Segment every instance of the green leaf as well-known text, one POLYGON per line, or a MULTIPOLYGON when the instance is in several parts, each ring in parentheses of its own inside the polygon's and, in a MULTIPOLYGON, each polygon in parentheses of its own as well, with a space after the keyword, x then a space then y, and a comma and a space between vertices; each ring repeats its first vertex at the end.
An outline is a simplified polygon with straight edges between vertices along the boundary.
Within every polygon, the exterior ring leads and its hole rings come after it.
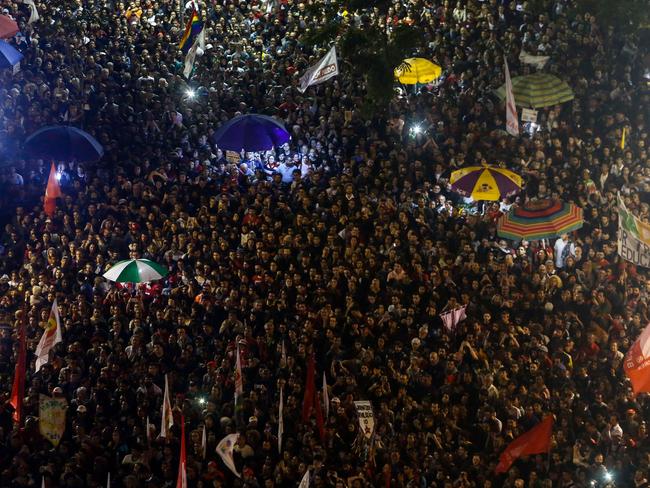
MULTIPOLYGON (((404 58, 411 57, 416 54, 424 39, 421 29, 415 26, 401 25, 394 27, 390 35, 378 27, 366 24, 360 27, 340 21, 337 8, 330 8, 331 20, 314 31, 304 35, 301 41, 309 45, 327 45, 337 41, 339 61, 351 65, 349 75, 357 78, 365 86, 366 94, 361 108, 362 114, 373 116, 384 111, 390 103, 394 95, 394 70, 403 62, 404 58)), ((347 10, 362 15, 377 7, 381 13, 391 5, 391 1, 379 0, 374 1, 362 0, 348 0, 347 10)))
POLYGON ((330 44, 337 36, 341 27, 338 21, 333 20, 320 27, 319 29, 307 32, 301 37, 301 41, 307 45, 313 46, 326 45, 330 44))

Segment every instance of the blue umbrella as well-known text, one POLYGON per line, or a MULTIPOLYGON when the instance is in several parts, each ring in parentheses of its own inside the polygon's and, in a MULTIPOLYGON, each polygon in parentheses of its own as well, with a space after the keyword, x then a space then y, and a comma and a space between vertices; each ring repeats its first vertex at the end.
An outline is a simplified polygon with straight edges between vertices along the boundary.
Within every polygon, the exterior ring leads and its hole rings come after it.
POLYGON ((214 141, 220 149, 238 152, 242 150, 249 152, 265 151, 281 145, 289 141, 291 137, 281 122, 269 116, 254 114, 238 116, 225 123, 214 135, 214 141))
POLYGON ((99 142, 89 134, 82 130, 72 126, 46 126, 33 133, 25 142, 25 148, 28 154, 33 157, 69 161, 74 160, 78 161, 95 162, 99 160, 104 154, 103 148, 99 142))
POLYGON ((18 63, 23 59, 23 55, 11 45, 4 41, 0 39, 0 68, 7 68, 12 67, 18 63))

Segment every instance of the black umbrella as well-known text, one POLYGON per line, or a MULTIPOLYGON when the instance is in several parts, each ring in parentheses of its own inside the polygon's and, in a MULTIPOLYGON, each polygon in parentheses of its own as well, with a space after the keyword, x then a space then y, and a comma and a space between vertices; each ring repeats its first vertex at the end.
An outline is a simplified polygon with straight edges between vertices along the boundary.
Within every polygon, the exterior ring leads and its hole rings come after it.
POLYGON ((65 161, 69 161, 74 160, 79 161, 96 162, 103 156, 104 152, 103 148, 99 142, 89 134, 82 130, 72 126, 48 126, 40 129, 31 135, 25 142, 25 149, 28 155, 32 157, 65 161))

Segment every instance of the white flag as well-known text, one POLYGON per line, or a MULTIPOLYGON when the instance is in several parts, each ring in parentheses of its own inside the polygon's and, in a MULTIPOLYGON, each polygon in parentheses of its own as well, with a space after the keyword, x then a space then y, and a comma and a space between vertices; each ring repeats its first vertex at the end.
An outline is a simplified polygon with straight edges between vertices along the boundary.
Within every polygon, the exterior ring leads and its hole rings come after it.
POLYGON ((202 455, 203 459, 205 459, 207 455, 207 436, 205 424, 203 425, 202 434, 202 438, 201 442, 202 450, 202 455))
POLYGON ((440 314, 440 317, 445 327, 449 332, 453 332, 459 322, 467 318, 466 313, 466 304, 465 306, 440 314))
POLYGON ((550 58, 549 56, 538 56, 529 54, 522 50, 519 57, 520 62, 534 66, 538 69, 542 69, 546 64, 550 58))
POLYGON ((518 116, 512 87, 512 83, 508 66, 507 60, 504 55, 506 97, 506 130, 510 135, 517 136, 519 135, 518 116))
POLYGON ((196 57, 199 50, 203 53, 205 49, 205 28, 199 34, 195 40, 193 44, 187 53, 184 62, 184 66, 183 73, 185 77, 189 79, 192 73, 196 57))
POLYGON ((327 420, 329 415, 330 402, 329 401, 328 390, 325 371, 323 371, 323 393, 322 391, 325 414, 325 420, 327 420))
POLYGON ((196 56, 196 53, 198 49, 198 44, 195 40, 195 42, 192 46, 187 53, 185 58, 184 63, 183 75, 189 79, 193 70, 194 65, 196 56))
POLYGON ((162 409, 162 414, 160 436, 162 438, 166 438, 168 435, 168 430, 172 427, 174 423, 173 416, 170 399, 170 393, 169 389, 168 378, 165 373, 165 388, 162 409))
POLYGON ((243 383, 241 363, 241 358, 240 354, 239 345, 237 345, 236 352, 235 382, 235 405, 237 405, 238 400, 243 393, 243 383))
POLYGON ((197 38, 196 41, 198 43, 199 47, 202 51, 205 51, 206 46, 205 37, 205 28, 203 28, 197 38))
POLYGON ((34 0, 23 0, 22 2, 30 7, 30 17, 28 21, 28 25, 29 25, 39 20, 40 17, 36 8, 36 6, 34 0))
POLYGON ((37 346, 35 354, 37 358, 35 366, 35 372, 38 372, 43 365, 48 363, 50 350, 58 343, 62 341, 62 336, 59 313, 56 299, 55 299, 49 316, 46 328, 37 346))
POLYGON ((283 411, 283 387, 281 387, 280 390, 279 415, 278 422, 278 452, 281 453, 282 451, 282 438, 284 430, 283 411))
POLYGON ((310 484, 310 477, 309 470, 307 470, 304 475, 298 487, 299 488, 308 488, 310 484))
POLYGON ((218 444, 216 450, 217 454, 219 455, 223 462, 237 477, 241 477, 237 471, 234 462, 233 454, 234 446, 237 441, 239 437, 239 433, 230 434, 223 438, 218 444))
POLYGON ((299 92, 304 93, 309 86, 315 85, 323 82, 339 74, 338 64, 336 50, 334 45, 323 58, 315 65, 307 69, 307 70, 300 79, 299 92))

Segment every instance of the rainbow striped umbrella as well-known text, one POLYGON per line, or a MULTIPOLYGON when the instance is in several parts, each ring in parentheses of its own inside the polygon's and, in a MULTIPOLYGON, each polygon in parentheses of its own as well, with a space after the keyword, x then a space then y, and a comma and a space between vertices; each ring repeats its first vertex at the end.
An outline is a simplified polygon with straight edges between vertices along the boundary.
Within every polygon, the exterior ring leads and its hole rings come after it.
POLYGON ((477 201, 485 200, 492 201, 496 201, 503 197, 511 196, 519 192, 522 186, 522 180, 520 176, 509 170, 485 165, 462 168, 451 173, 450 182, 453 190, 466 197, 471 197, 477 201))
POLYGON ((581 228, 583 224, 583 212, 581 208, 573 204, 555 200, 542 200, 529 202, 523 206, 514 209, 500 218, 497 224, 497 232, 499 236, 513 240, 534 240, 549 239, 581 228))

